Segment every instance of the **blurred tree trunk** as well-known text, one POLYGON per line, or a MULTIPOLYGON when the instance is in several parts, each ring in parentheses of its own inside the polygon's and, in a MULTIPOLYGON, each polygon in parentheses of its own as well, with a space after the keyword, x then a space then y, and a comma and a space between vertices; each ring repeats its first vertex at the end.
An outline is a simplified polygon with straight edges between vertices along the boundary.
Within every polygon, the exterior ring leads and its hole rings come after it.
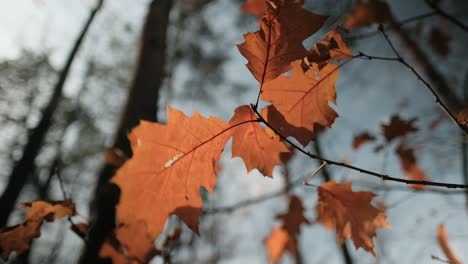
MULTIPOLYGON (((157 121, 157 104, 159 96, 159 90, 163 83, 165 72, 167 29, 169 24, 169 15, 173 4, 173 0, 153 0, 150 4, 141 35, 140 45, 132 79, 129 85, 129 91, 126 105, 122 113, 120 122, 117 128, 115 138, 110 151, 121 151, 127 158, 132 156, 131 150, 127 135, 141 120, 157 121)), ((94 199, 91 210, 91 221, 88 240, 81 259, 81 263, 96 263, 101 246, 115 226, 115 208, 119 198, 119 190, 117 186, 108 182, 118 168, 115 164, 105 163, 101 169, 98 180, 94 199)))
POLYGON ((69 71, 79 49, 96 15, 103 4, 103 0, 99 0, 96 5, 92 10, 81 31, 77 39, 75 40, 74 45, 68 56, 66 63, 61 71, 49 102, 43 111, 41 119, 35 128, 33 128, 29 135, 21 157, 14 165, 10 175, 4 192, 0 198, 0 203, 2 207, 0 211, 0 227, 5 226, 9 216, 15 207, 16 202, 24 185, 26 184, 28 177, 34 168, 34 163, 36 158, 40 151, 47 133, 52 124, 53 116, 56 111, 61 100, 64 84, 68 76, 69 71))

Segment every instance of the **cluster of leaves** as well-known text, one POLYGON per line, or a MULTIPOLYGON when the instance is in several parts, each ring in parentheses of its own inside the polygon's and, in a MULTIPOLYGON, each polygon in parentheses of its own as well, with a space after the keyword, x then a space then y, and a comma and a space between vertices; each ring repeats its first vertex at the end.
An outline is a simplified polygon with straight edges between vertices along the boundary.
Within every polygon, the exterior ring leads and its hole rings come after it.
MULTIPOLYGON (((272 177, 274 167, 285 163, 292 155, 288 138, 292 138, 305 148, 322 129, 331 127, 338 115, 330 104, 336 104, 335 86, 341 66, 359 55, 354 56, 341 37, 339 30, 332 30, 308 50, 301 43, 320 29, 328 17, 305 11, 302 0, 247 0, 241 10, 256 17, 260 27, 258 31, 244 35, 244 42, 238 46, 239 51, 248 60, 247 67, 258 82, 258 97, 254 104, 239 106, 228 123, 216 117, 204 117, 197 113, 190 117, 175 108, 168 107, 168 123, 164 124, 143 121, 129 134, 133 155, 129 160, 117 150, 108 151, 106 161, 120 167, 112 180, 120 187, 121 195, 117 210, 118 226, 104 244, 100 253, 101 257, 109 257, 116 263, 147 263, 154 255, 164 255, 164 251, 172 246, 180 234, 180 229, 174 231, 165 241, 162 249, 155 249, 153 241, 162 234, 167 220, 172 215, 176 215, 197 235, 203 204, 200 187, 212 192, 216 183, 216 176, 220 169, 218 162, 228 140, 232 138, 232 157, 240 157, 244 162, 248 172, 256 169, 265 176, 272 177), (259 110, 260 99, 268 105, 259 110)), ((356 247, 375 254, 373 239, 378 229, 389 227, 384 208, 371 204, 375 194, 363 191, 352 191, 352 183, 338 183, 330 181, 318 187, 317 221, 335 231, 340 242, 350 239, 356 247)), ((27 206, 28 211, 25 223, 0 231, 2 257, 6 259, 13 250, 20 254, 28 249, 31 240, 39 235, 42 220, 53 220, 75 214, 73 205, 69 200, 58 203, 34 202, 27 206)), ((282 221, 264 241, 270 262, 276 262, 287 252, 297 255, 297 241, 301 225, 311 223, 304 215, 304 207, 299 197, 290 195, 288 212, 277 217, 282 221)), ((376 152, 390 142, 398 141, 396 153, 400 159, 403 171, 411 180, 426 180, 426 175, 418 165, 413 147, 407 145, 405 139, 407 134, 417 131, 413 120, 404 120, 394 115, 389 123, 382 125, 382 144, 377 145, 376 152)), ((388 5, 380 0, 360 1, 345 23, 347 28, 385 22, 390 19, 388 5)), ((364 132, 355 137, 353 146, 356 150, 365 143, 377 140, 377 136, 364 132)), ((74 226, 82 234, 86 233, 87 226, 74 226)), ((414 189, 422 190, 422 185, 412 185, 414 189)))
MULTIPOLYGON (((378 144, 374 147, 374 152, 379 152, 387 145, 396 141, 398 141, 398 145, 394 152, 399 158, 402 170, 409 180, 428 180, 426 173, 422 170, 417 161, 415 154, 415 147, 410 145, 406 139, 407 135, 418 131, 418 128, 413 124, 417 121, 416 117, 410 120, 401 119, 398 115, 391 116, 389 123, 381 124, 381 131, 382 143, 378 144)), ((377 136, 373 135, 368 132, 363 132, 358 134, 354 137, 352 145, 355 150, 359 149, 363 145, 377 140, 377 136)), ((416 190, 422 190, 426 187, 423 185, 413 185, 415 184, 409 186, 416 190)))
POLYGON ((54 221, 62 218, 74 216, 76 213, 74 203, 70 200, 66 200, 62 201, 36 201, 29 203, 25 203, 20 206, 26 208, 26 220, 21 224, 5 228, 0 230, 0 257, 3 259, 7 259, 12 252, 16 252, 17 255, 24 253, 28 250, 33 239, 39 237, 41 233, 40 231, 43 221, 54 221))
MULTIPOLYGON (((349 59, 352 54, 337 31, 330 32, 308 51, 301 42, 321 28, 327 17, 314 14, 304 9, 302 1, 261 1, 249 0, 242 8, 244 12, 257 16, 260 30, 244 35, 244 42, 237 47, 248 62, 247 66, 259 84, 259 99, 272 104, 257 110, 258 103, 238 107, 230 121, 226 122, 215 117, 204 117, 196 113, 191 118, 175 108, 168 107, 168 123, 164 125, 144 121, 128 135, 132 145, 133 157, 126 162, 112 180, 121 188, 121 198, 117 208, 118 221, 127 224, 145 221, 149 234, 153 239, 163 232, 164 226, 170 215, 176 215, 186 223, 189 228, 198 233, 199 218, 202 212, 202 199, 199 192, 201 187, 211 192, 216 184, 216 174, 219 170, 217 163, 228 139, 232 138, 232 156, 242 158, 248 170, 258 169, 263 175, 271 177, 274 166, 279 165, 292 154, 281 138, 293 136, 302 146, 307 146, 321 128, 330 127, 338 115, 329 104, 336 101, 335 84, 338 78, 340 66, 332 62, 349 59)), ((329 182, 319 188, 319 218, 327 226, 336 229, 342 241, 346 238, 352 239, 357 246, 372 252, 373 248, 372 240, 378 228, 387 226, 383 211, 371 205, 373 194, 365 192, 352 192, 350 183, 340 184, 329 182)), ((283 241, 280 247, 270 251, 270 260, 277 260, 285 249, 294 252, 300 224, 309 222, 303 217, 295 217, 304 210, 298 197, 291 197, 290 213, 280 216, 284 224, 273 231, 272 236, 264 243, 269 244, 279 239, 283 241)))

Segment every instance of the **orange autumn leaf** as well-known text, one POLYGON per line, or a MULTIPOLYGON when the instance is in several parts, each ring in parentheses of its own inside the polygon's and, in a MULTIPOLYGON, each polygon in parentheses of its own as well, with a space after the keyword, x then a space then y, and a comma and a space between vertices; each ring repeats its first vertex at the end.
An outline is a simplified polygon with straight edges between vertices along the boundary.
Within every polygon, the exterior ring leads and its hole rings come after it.
POLYGON ((319 202, 317 208, 318 220, 331 229, 335 229, 340 243, 344 243, 345 238, 351 239, 357 249, 361 248, 375 255, 375 251, 373 239, 378 228, 385 228, 389 227, 384 212, 371 205, 371 200, 375 197, 374 193, 361 191, 356 192, 351 190, 351 183, 338 184, 334 181, 330 181, 323 184, 318 188, 319 202))
POLYGON ((267 4, 265 0, 248 0, 241 6, 241 10, 246 13, 248 13, 254 15, 258 17, 262 16, 266 11, 267 9, 267 4))
POLYGON ((414 126, 414 122, 418 119, 415 118, 408 120, 401 119, 398 115, 394 115, 393 117, 392 115, 390 122, 387 124, 382 124, 382 126, 383 134, 387 142, 389 142, 396 138, 400 137, 404 137, 408 134, 419 130, 414 126))
POLYGON ((451 264, 462 264, 462 262, 457 258, 449 244, 448 238, 444 225, 440 224, 439 224, 437 228, 437 236, 438 242, 444 253, 446 257, 447 257, 451 264))
MULTIPOLYGON (((428 180, 426 173, 421 169, 417 162, 416 156, 415 156, 413 148, 404 146, 405 145, 401 144, 396 148, 396 153, 400 160, 401 166, 404 172, 408 179, 413 180, 417 180, 421 181, 428 180)), ((427 186, 423 185, 411 184, 410 187, 416 190, 423 190, 427 186)))
MULTIPOLYGON (((305 128, 295 127, 291 125, 285 120, 283 115, 278 111, 274 105, 270 105, 265 107, 261 110, 261 116, 269 123, 273 125, 275 129, 277 129, 282 135, 289 136, 296 138, 301 144, 306 145, 315 138, 315 134, 305 128)), ((274 132, 267 128, 267 132, 274 135, 274 132)), ((316 131, 321 127, 316 127, 316 131)))
POLYGON ((139 220, 143 220, 147 223, 149 232, 154 238, 161 233, 168 217, 173 214, 178 215, 194 232, 198 233, 199 218, 202 211, 202 200, 199 192, 202 186, 211 193, 216 181, 217 162, 231 133, 226 122, 214 117, 205 118, 196 112, 192 118, 184 115, 181 111, 168 107, 168 124, 165 125, 143 121, 131 133, 129 137, 132 145, 133 157, 122 166, 112 180, 121 188, 121 197, 117 209, 117 215, 120 222, 129 223, 139 220))
MULTIPOLYGON (((249 172, 254 169, 258 169, 264 176, 272 176, 274 167, 281 164, 281 160, 282 156, 290 153, 289 149, 283 144, 279 138, 269 136, 264 128, 263 129, 257 121, 239 126, 233 129, 232 156, 242 158, 249 172)), ((245 105, 237 108, 234 115, 230 121, 230 125, 234 125, 249 120, 256 120, 256 115, 249 106, 245 105)))
POLYGON ((457 115, 457 121, 465 127, 468 127, 468 108, 463 108, 457 115))
POLYGON ((351 10, 347 16, 344 24, 346 28, 352 28, 359 27, 368 26, 374 23, 386 23, 390 18, 390 9, 388 3, 384 1, 380 0, 359 0, 352 10, 351 10))
POLYGON ((292 63, 293 67, 291 76, 282 75, 276 79, 264 85, 264 89, 261 95, 262 100, 267 101, 272 103, 278 111, 284 117, 285 123, 276 123, 271 119, 272 126, 285 133, 284 136, 294 136, 305 147, 310 141, 311 135, 309 134, 316 132, 315 126, 330 127, 338 116, 334 109, 328 103, 336 103, 336 94, 334 86, 338 77, 338 65, 328 64, 319 71, 315 69, 308 69, 304 71, 300 60, 292 63), (309 133, 288 133, 297 129, 288 128, 289 125, 295 128, 303 128, 309 131, 309 133), (282 130, 278 129, 281 127, 287 127, 282 130))
POLYGON ((300 226, 303 224, 311 224, 304 216, 304 208, 300 199, 296 196, 293 195, 289 197, 289 208, 287 213, 278 215, 277 218, 282 220, 282 224, 278 227, 274 227, 271 233, 264 241, 266 247, 268 252, 268 260, 273 263, 279 260, 284 254, 287 251, 294 255, 297 254, 297 237, 300 232, 300 226))
POLYGON ((108 239, 103 245, 100 252, 100 256, 105 258, 106 257, 111 258, 113 264, 130 264, 147 263, 154 257, 157 252, 152 238, 148 231, 146 223, 143 221, 138 221, 133 223, 117 227, 115 231, 115 237, 116 241, 113 243, 108 239))
POLYGON ((367 132, 364 132, 357 135, 353 138, 353 144, 352 142, 353 149, 357 150, 358 149, 363 145, 366 143, 373 141, 376 139, 373 135, 367 132))
POLYGON ((18 256, 28 251, 33 239, 39 237, 41 233, 40 231, 43 221, 52 221, 66 217, 75 215, 75 204, 70 200, 68 199, 63 201, 35 201, 28 203, 23 203, 22 207, 26 208, 26 219, 24 223, 6 228, 0 230, 0 257, 3 259, 7 259, 14 250, 18 256))
POLYGON ((281 259, 285 252, 289 252, 294 255, 297 254, 297 243, 295 239, 287 231, 280 227, 275 227, 267 238, 265 238, 264 243, 268 251, 268 259, 270 263, 274 263, 281 259))
POLYGON ((290 69, 290 62, 304 57, 307 53, 302 43, 307 38, 317 31, 323 24, 327 17, 311 13, 303 8, 303 1, 275 1, 269 1, 265 9, 259 1, 248 1, 244 8, 247 11, 256 14, 263 9, 265 13, 259 20, 260 26, 260 30, 253 33, 248 33, 244 35, 244 43, 238 45, 239 52, 248 60, 247 67, 252 73, 256 80, 262 84, 274 79, 281 74, 290 69))
POLYGON ((299 234, 301 224, 308 224, 310 223, 304 215, 304 207, 300 199, 296 196, 293 195, 289 197, 289 208, 287 213, 278 215, 277 218, 282 220, 282 225, 285 230, 291 235, 296 236, 299 234))
POLYGON ((336 30, 332 30, 325 35, 321 40, 314 44, 312 48, 309 51, 306 58, 310 67, 312 63, 317 63, 320 69, 324 67, 330 60, 334 60, 338 61, 352 57, 352 52, 342 38, 341 34, 336 30))

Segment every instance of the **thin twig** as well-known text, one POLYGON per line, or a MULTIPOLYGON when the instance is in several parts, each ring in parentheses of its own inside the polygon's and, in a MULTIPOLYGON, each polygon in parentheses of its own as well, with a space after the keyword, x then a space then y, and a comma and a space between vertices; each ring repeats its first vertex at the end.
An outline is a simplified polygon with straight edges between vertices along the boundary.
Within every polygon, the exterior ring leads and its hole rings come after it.
POLYGON ((358 167, 344 163, 324 158, 311 153, 305 150, 290 140, 285 136, 280 133, 280 132, 261 116, 257 109, 255 109, 252 104, 252 110, 257 114, 258 120, 274 131, 282 140, 290 144, 294 148, 305 155, 313 159, 327 162, 329 165, 333 165, 346 168, 379 178, 383 181, 391 181, 403 183, 408 184, 414 184, 434 186, 442 187, 447 188, 460 188, 464 189, 468 188, 468 185, 462 184, 454 184, 442 182, 425 181, 415 180, 411 180, 393 177, 388 175, 383 174, 372 171, 358 167))
POLYGON ((468 32, 468 26, 464 24, 459 20, 454 17, 455 16, 450 15, 440 8, 436 2, 432 0, 425 0, 426 4, 436 12, 439 16, 443 17, 452 23, 457 26, 461 29, 466 32, 468 32))
POLYGON ((325 161, 323 161, 321 165, 311 174, 303 181, 304 186, 305 185, 309 185, 309 181, 318 173, 327 165, 327 162, 325 161))
POLYGON ((415 69, 415 68, 408 63, 406 61, 399 53, 385 31, 383 30, 383 26, 380 24, 379 29, 388 44, 397 58, 397 61, 403 65, 413 73, 417 78, 433 96, 436 103, 451 120, 464 132, 465 136, 468 136, 468 128, 459 122, 453 113, 449 109, 442 101, 437 94, 434 89, 415 69))

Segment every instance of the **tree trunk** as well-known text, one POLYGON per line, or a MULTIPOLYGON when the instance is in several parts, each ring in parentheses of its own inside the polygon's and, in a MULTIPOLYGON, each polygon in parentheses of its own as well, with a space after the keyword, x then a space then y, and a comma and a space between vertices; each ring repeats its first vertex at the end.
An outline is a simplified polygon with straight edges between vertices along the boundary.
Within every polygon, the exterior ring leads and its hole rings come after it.
MULTIPOLYGON (((111 149, 122 151, 128 157, 132 156, 131 150, 127 135, 142 120, 157 121, 157 105, 160 87, 162 86, 165 74, 166 45, 170 11, 173 4, 173 0, 153 0, 150 5, 142 31, 139 50, 132 79, 129 85, 129 91, 126 105, 122 113, 113 144, 111 149)), ((120 191, 116 185, 109 183, 109 179, 115 174, 117 168, 114 164, 105 163, 100 171, 94 199, 91 210, 91 223, 86 246, 81 259, 81 263, 97 263, 100 249, 103 243, 115 226, 115 207, 118 202, 120 191)))
POLYGON ((15 207, 16 202, 23 187, 27 183, 28 176, 33 169, 35 160, 40 151, 45 139, 46 135, 52 124, 53 116, 57 109, 62 96, 63 87, 68 75, 69 71, 79 49, 97 13, 103 4, 103 0, 99 0, 96 6, 92 9, 89 17, 75 42, 73 47, 69 54, 65 65, 60 73, 58 80, 54 88, 50 101, 43 111, 41 119, 35 128, 30 133, 23 151, 22 156, 18 162, 14 165, 10 175, 4 192, 0 198, 0 204, 3 208, 0 211, 0 227, 6 226, 9 216, 15 207))

